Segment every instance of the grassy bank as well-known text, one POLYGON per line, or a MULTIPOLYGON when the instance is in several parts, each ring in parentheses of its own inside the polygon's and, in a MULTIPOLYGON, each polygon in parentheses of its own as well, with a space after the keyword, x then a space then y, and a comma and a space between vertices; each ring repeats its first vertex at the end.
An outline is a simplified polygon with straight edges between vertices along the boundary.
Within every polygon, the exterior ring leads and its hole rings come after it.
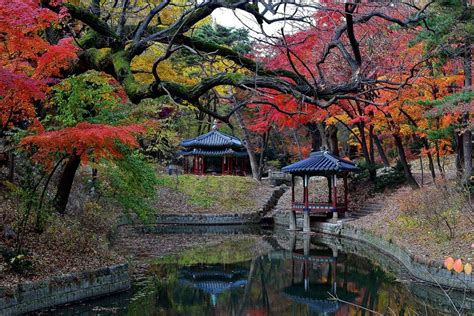
POLYGON ((156 202, 157 214, 172 214, 213 213, 217 214, 234 213, 243 213, 256 212, 271 194, 272 188, 256 181, 248 177, 226 176, 201 176, 189 175, 173 176, 161 175, 158 180, 158 194, 156 202))

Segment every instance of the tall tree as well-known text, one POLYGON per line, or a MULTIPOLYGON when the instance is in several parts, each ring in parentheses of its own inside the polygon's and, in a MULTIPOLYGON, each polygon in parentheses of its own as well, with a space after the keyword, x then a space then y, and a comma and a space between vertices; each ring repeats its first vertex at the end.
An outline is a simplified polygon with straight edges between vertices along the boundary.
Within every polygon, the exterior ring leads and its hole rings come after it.
MULTIPOLYGON (((447 1, 435 1, 426 21, 428 28, 420 34, 420 38, 427 43, 427 51, 430 53, 435 52, 438 57, 439 65, 449 60, 457 60, 461 61, 464 74, 464 89, 467 91, 472 91, 472 46, 474 42, 474 8, 470 2, 466 0, 451 0, 447 1)), ((460 127, 457 136, 457 165, 459 169, 461 177, 464 182, 468 181, 472 173, 472 109, 468 108, 460 118, 460 127)))

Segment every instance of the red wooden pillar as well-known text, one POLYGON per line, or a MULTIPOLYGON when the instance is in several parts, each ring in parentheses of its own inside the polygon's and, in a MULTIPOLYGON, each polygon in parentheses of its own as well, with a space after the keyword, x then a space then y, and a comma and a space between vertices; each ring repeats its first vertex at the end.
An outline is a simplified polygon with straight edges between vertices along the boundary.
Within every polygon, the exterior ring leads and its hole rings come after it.
POLYGON ((224 175, 225 161, 225 156, 221 157, 221 175, 224 175))
POLYGON ((197 160, 195 155, 193 155, 193 161, 192 172, 193 174, 197 174, 197 160))
POLYGON ((347 176, 347 172, 344 176, 344 201, 346 212, 348 209, 348 189, 347 176))

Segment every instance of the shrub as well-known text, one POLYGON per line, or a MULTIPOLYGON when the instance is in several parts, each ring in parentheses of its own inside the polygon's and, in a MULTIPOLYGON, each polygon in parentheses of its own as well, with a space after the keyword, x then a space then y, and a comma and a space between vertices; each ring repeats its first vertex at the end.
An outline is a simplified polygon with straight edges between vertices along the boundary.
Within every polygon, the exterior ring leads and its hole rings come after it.
POLYGON ((425 187, 405 195, 400 202, 401 211, 414 218, 422 225, 435 234, 439 238, 453 239, 456 235, 457 224, 462 213, 467 204, 465 193, 459 187, 452 183, 443 183, 436 186, 425 187))
POLYGON ((5 262, 11 270, 17 273, 22 274, 26 273, 30 271, 32 267, 32 263, 29 257, 25 251, 18 252, 7 248, 0 248, 0 252, 5 262))
POLYGON ((388 168, 387 172, 384 172, 377 176, 374 185, 374 192, 383 192, 387 188, 392 188, 400 185, 405 183, 405 178, 403 170, 403 166, 398 159, 396 165, 392 168, 388 168))

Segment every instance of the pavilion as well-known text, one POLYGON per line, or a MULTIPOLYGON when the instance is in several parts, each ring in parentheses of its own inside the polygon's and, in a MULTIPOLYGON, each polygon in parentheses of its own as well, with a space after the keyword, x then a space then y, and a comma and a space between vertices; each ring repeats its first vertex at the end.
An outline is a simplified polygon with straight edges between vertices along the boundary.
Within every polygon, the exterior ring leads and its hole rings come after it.
POLYGON ((218 131, 214 125, 212 131, 194 138, 183 140, 180 145, 185 149, 177 153, 184 157, 183 169, 185 173, 190 173, 198 175, 210 174, 223 175, 246 175, 249 170, 249 166, 248 153, 240 139, 218 131))
POLYGON ((248 271, 244 269, 234 269, 230 266, 214 265, 204 266, 205 267, 195 266, 179 269, 180 278, 179 279, 179 283, 199 290, 210 295, 210 299, 212 306, 216 307, 218 297, 220 294, 228 290, 239 288, 247 284, 247 277, 248 271))
MULTIPOLYGON (((340 312, 342 305, 339 301, 332 299, 336 295, 340 298, 348 302, 353 301, 356 296, 354 293, 348 291, 346 287, 338 287, 337 280, 337 263, 342 259, 346 259, 346 256, 338 253, 337 246, 330 246, 322 244, 316 245, 311 245, 309 236, 305 236, 303 242, 303 249, 296 249, 296 240, 294 234, 290 237, 291 265, 291 284, 283 289, 283 295, 294 302, 307 305, 311 312, 319 314, 327 314, 340 312), (297 282, 297 276, 295 275, 295 266, 301 263, 303 267, 296 269, 303 274, 302 282, 297 282), (321 272, 318 278, 310 278, 310 271, 321 272), (310 279, 312 280, 310 285, 310 279)), ((345 278, 343 283, 346 284, 345 278)))
POLYGON ((290 214, 290 230, 296 230, 296 212, 304 211, 303 232, 310 232, 310 214, 315 213, 325 214, 329 213, 333 213, 333 219, 337 219, 339 213, 344 214, 348 209, 348 193, 347 178, 349 172, 356 172, 360 170, 353 162, 343 159, 326 151, 320 151, 316 152, 312 152, 308 158, 297 162, 282 168, 282 171, 291 174, 292 182, 292 206, 290 214), (309 201, 309 179, 314 176, 323 176, 327 178, 329 191, 327 202, 320 203, 309 201), (299 176, 303 179, 303 201, 296 201, 295 196, 295 178, 299 176), (342 177, 344 184, 344 199, 342 203, 338 202, 337 181, 337 177, 342 177))

